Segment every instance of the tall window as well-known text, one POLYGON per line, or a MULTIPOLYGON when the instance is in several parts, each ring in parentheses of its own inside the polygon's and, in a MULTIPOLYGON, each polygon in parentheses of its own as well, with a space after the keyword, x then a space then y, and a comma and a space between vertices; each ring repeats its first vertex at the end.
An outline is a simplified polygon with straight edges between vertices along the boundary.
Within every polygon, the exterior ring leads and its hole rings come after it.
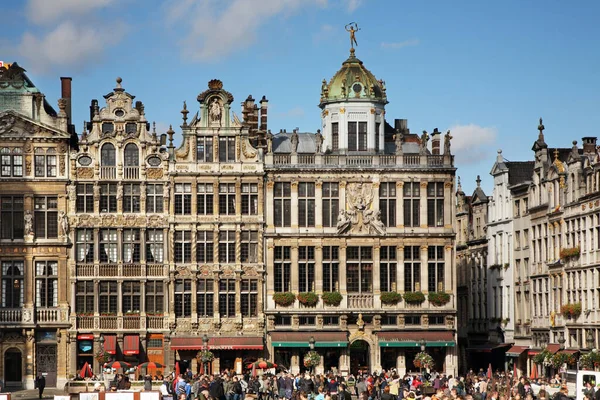
POLYGON ((420 212, 420 182, 405 182, 403 187, 404 215, 404 226, 409 227, 418 227, 420 224, 420 220, 419 216, 420 212))
POLYGON ((348 122, 348 151, 367 151, 367 122, 348 122))
POLYGON ((328 292, 339 291, 339 246, 324 246, 322 252, 323 250, 323 260, 322 264, 323 272, 323 291, 328 292))
POLYGON ((395 182, 383 182, 380 184, 379 193, 380 198, 379 205, 379 209, 381 213, 381 219, 385 226, 390 227, 396 227, 396 187, 395 182))
POLYGON ((141 281, 124 281, 122 284, 122 313, 138 313, 141 309, 141 281))
POLYGON ((444 260, 444 246, 428 246, 428 292, 444 291, 444 267, 445 265, 444 260))
POLYGON ((291 224, 291 182, 277 182, 274 186, 274 224, 278 227, 289 227, 291 224))
POLYGON ((234 183, 228 183, 224 184, 219 184, 219 214, 224 215, 235 215, 235 199, 236 191, 234 183))
POLYGON ((213 215, 213 183, 201 183, 197 185, 197 214, 202 215, 213 215))
POLYGON ((275 292, 285 292, 290 291, 291 285, 291 247, 287 246, 276 246, 274 249, 274 288, 275 292))
POLYGON ((243 316, 248 317, 256 317, 258 314, 258 279, 241 279, 241 312, 243 316))
POLYGON ((162 229, 146 229, 146 261, 149 263, 162 263, 164 260, 164 233, 162 229))
POLYGON ((36 148, 34 157, 35 171, 35 177, 57 177, 57 159, 56 150, 53 148, 44 149, 40 148, 36 148))
POLYGON ((324 182, 322 185, 322 218, 324 227, 335 227, 337 223, 337 219, 339 212, 339 184, 335 182, 324 182))
POLYGON ((116 153, 114 145, 110 143, 107 143, 102 146, 101 153, 101 165, 104 166, 116 166, 116 153))
POLYGON ((235 263, 235 231, 219 231, 219 263, 235 263))
POLYGON ((241 263, 254 263, 258 262, 258 231, 241 231, 241 263))
POLYGON ((174 287, 174 301, 175 317, 191 317, 191 305, 192 301, 191 294, 191 280, 187 279, 176 279, 174 287))
POLYGON ((191 201, 192 197, 191 192, 191 183, 176 183, 175 186, 175 214, 180 215, 191 215, 191 201))
POLYGON ((94 201, 93 195, 94 189, 94 185, 90 183, 85 183, 81 184, 76 184, 76 206, 77 212, 84 213, 94 213, 94 201))
POLYGON ((100 240, 99 244, 100 260, 101 263, 113 263, 117 262, 118 244, 117 229, 100 229, 100 240))
POLYGON ((164 304, 164 283, 161 281, 147 281, 145 285, 145 310, 147 314, 161 314, 165 311, 164 304))
POLYGON ((140 229, 124 229, 123 232, 123 255, 122 255, 124 263, 136 263, 140 262, 141 252, 140 229))
POLYGON ((117 184, 112 184, 106 183, 100 185, 100 213, 112 213, 117 212, 117 184))
POLYGON ((93 315, 95 311, 94 302, 95 292, 94 285, 94 281, 76 281, 76 286, 75 303, 76 301, 75 309, 76 313, 80 314, 93 315))
POLYGON ((35 236, 38 238, 58 238, 58 212, 57 197, 37 197, 34 199, 35 217, 35 236))
POLYGON ((331 125, 332 133, 332 151, 337 151, 339 148, 339 123, 334 121, 331 125))
POLYGON ((309 292, 314 291, 315 287, 315 250, 314 246, 301 246, 298 248, 299 252, 299 292, 309 292))
POLYGON ((177 263, 191 263, 191 231, 175 231, 174 256, 174 261, 177 263))
POLYGON ((440 227, 444 226, 444 182, 429 182, 427 188, 427 204, 428 226, 433 227, 440 227))
POLYGON ((381 123, 377 122, 375 125, 375 150, 378 151, 379 151, 380 147, 380 129, 381 123))
POLYGON ((23 306, 23 286, 24 264, 23 260, 9 260, 5 261, 2 261, 2 308, 18 308, 23 306))
POLYGON ((147 184, 146 189, 146 213, 163 213, 164 199, 163 184, 147 184))
POLYGON ((0 225, 1 239, 23 239, 24 235, 24 198, 17 196, 2 196, 0 199, 0 225))
POLYGON ((219 137, 219 162, 235 162, 235 137, 219 137))
POLYGON ((315 227, 315 184, 307 182, 302 182, 298 184, 298 207, 299 205, 298 213, 299 227, 315 227))
POLYGON ((235 317, 235 279, 219 279, 219 312, 221 317, 235 317))
POLYGON ((380 249, 380 290, 383 292, 387 292, 396 291, 396 275, 397 267, 396 246, 382 246, 380 249))
POLYGON ((201 136, 197 138, 197 162, 213 162, 213 136, 201 136))
POLYGON ((0 150, 0 155, 1 177, 23 177, 23 159, 22 150, 19 148, 9 148, 5 147, 0 150))
POLYGON ((349 246, 347 249, 347 288, 348 292, 357 293, 372 293, 372 270, 373 266, 372 247, 367 247, 349 246))
POLYGON ((58 262, 54 261, 36 261, 36 307, 57 307, 58 287, 58 262))
POLYGON ((196 256, 196 261, 199 263, 213 263, 214 261, 213 231, 197 231, 196 256))
POLYGON ((123 211, 125 213, 136 213, 140 212, 140 184, 124 184, 123 211))
POLYGON ((76 261, 82 263, 93 263, 94 259, 94 246, 93 229, 77 229, 76 236, 76 261))
POLYGON ((404 246, 404 292, 410 292, 419 291, 421 290, 420 283, 420 246, 404 246))
POLYGON ((199 279, 197 282, 197 295, 196 299, 197 307, 197 313, 199 317, 212 317, 214 312, 214 281, 211 279, 199 279))
POLYGON ((258 215, 258 184, 247 183, 243 183, 241 187, 242 195, 242 202, 241 206, 243 215, 258 215))
POLYGON ((138 148, 135 144, 131 143, 130 143, 125 146, 124 151, 124 166, 127 167, 138 167, 139 165, 139 153, 138 148))
POLYGON ((107 314, 117 314, 118 293, 117 282, 112 282, 101 281, 99 284, 99 312, 107 314))

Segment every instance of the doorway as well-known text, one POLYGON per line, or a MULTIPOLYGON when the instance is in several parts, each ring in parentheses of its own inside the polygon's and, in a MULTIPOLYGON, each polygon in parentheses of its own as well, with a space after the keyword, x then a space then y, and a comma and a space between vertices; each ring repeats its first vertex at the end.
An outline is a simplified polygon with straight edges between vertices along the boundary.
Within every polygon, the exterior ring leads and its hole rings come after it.
POLYGON ((38 345, 36 353, 37 372, 38 376, 40 374, 45 377, 46 383, 46 387, 56 387, 57 375, 57 356, 56 352, 57 346, 55 345, 38 345))
POLYGON ((6 387, 17 388, 22 388, 22 354, 20 350, 15 348, 11 348, 6 351, 4 357, 4 379, 6 387))
POLYGON ((350 356, 351 366, 350 364, 351 373, 355 375, 360 374, 364 372, 370 372, 370 346, 366 341, 362 340, 358 340, 350 344, 350 356))

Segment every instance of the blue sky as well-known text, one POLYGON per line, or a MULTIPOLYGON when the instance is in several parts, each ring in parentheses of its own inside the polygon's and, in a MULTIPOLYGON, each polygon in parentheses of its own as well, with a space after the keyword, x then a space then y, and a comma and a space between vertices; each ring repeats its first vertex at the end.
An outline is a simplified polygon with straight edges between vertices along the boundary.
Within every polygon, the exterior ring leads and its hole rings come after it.
POLYGON ((320 126, 318 104, 322 79, 332 77, 348 54, 349 41, 343 25, 354 20, 359 26, 357 55, 377 77, 386 81, 389 102, 386 118, 407 118, 412 132, 452 129, 454 152, 465 192, 474 190, 476 175, 481 174, 485 191, 491 195, 490 171, 499 147, 508 160, 532 160, 531 146, 537 135, 538 118, 543 116, 548 146, 571 147, 571 142, 600 131, 600 30, 598 1, 496 1, 266 0, 22 0, 3 3, 0 18, 4 30, 0 42, 0 60, 19 62, 53 105, 60 95, 59 76, 73 76, 73 118, 78 131, 89 114, 90 99, 100 99, 115 86, 115 77, 122 76, 124 88, 146 104, 146 116, 164 131, 169 125, 180 126, 182 102, 186 100, 190 111, 198 110, 197 96, 212 78, 219 78, 235 98, 236 110, 249 93, 259 100, 265 94, 269 100, 269 128, 274 131, 299 127, 301 131, 314 131, 320 126))

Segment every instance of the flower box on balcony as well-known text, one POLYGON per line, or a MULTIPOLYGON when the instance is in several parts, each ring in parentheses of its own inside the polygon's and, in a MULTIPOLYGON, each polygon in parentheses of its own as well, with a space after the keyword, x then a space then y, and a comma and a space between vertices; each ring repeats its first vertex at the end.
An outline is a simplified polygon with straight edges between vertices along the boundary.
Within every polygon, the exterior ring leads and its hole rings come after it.
POLYGON ((123 314, 126 316, 140 316, 140 312, 138 311, 128 311, 123 314))
POLYGON ((321 296, 322 300, 325 305, 334 306, 339 306, 342 300, 343 300, 343 296, 338 292, 336 291, 332 291, 334 292, 324 292, 321 296))
POLYGON ((424 302, 425 300, 425 296, 422 292, 418 291, 414 292, 405 292, 403 296, 404 299, 407 303, 412 304, 420 304, 424 302))
POLYGON ((319 298, 317 294, 313 292, 301 292, 296 296, 299 302, 303 305, 308 307, 312 307, 316 306, 317 303, 319 298))
POLYGON ((276 292, 278 293, 274 293, 273 298, 274 301, 277 305, 286 307, 292 305, 294 302, 296 298, 295 294, 291 292, 276 292))
POLYGON ((432 292, 428 294, 428 298, 430 303, 436 306, 442 306, 446 304, 450 301, 450 294, 443 292, 432 292))
POLYGON ((164 313, 146 313, 146 316, 153 317, 163 317, 164 315, 164 313))
POLYGON ((565 318, 572 319, 570 318, 576 319, 580 315, 582 311, 582 307, 581 303, 569 303, 571 304, 566 304, 561 307, 561 313, 565 318))
POLYGON ((567 260, 571 258, 575 258, 579 257, 580 253, 580 248, 581 247, 578 246, 570 248, 565 248, 561 249, 560 254, 561 261, 562 260, 567 260))
POLYGON ((116 313, 110 312, 102 312, 101 311, 100 316, 105 317, 113 317, 117 315, 116 313))
POLYGON ((386 305, 395 305, 399 303, 402 299, 402 295, 394 291, 390 291, 392 292, 382 292, 380 296, 381 302, 386 305))
POLYGON ((77 313, 76 316, 79 317, 93 317, 94 315, 94 313, 90 312, 88 313, 77 313))

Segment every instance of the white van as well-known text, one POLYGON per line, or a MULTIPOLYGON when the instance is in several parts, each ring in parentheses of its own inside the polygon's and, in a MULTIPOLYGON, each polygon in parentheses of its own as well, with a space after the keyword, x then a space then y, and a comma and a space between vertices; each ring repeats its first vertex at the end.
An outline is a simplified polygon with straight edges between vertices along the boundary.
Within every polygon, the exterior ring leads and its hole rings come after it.
MULTIPOLYGON (((584 400, 584 391, 588 381, 592 383, 592 387, 596 390, 596 386, 600 383, 600 372, 583 370, 578 371, 574 370, 569 370, 562 374, 563 379, 566 379, 568 391, 569 391, 568 396, 576 400, 584 400)), ((559 388, 544 387, 551 399, 556 392, 560 390, 559 388)), ((538 392, 541 388, 537 388, 538 392)))

